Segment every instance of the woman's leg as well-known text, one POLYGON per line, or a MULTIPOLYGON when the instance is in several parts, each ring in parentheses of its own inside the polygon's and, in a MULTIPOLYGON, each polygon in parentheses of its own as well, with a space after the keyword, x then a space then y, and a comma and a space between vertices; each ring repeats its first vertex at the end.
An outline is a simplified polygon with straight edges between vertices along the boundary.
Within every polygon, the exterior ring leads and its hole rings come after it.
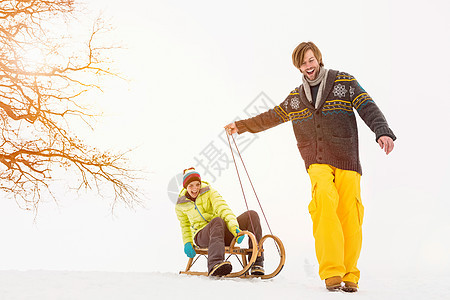
MULTIPOLYGON (((255 236, 257 243, 258 241, 258 244, 262 237, 262 228, 261 226, 259 217, 256 211, 250 210, 246 212, 245 212, 238 217, 237 216, 237 220, 239 224, 239 228, 242 230, 246 230, 252 232, 255 236)), ((263 266, 264 259, 264 255, 262 252, 261 256, 257 257, 256 262, 255 260, 255 265, 263 266)), ((253 246, 250 240, 249 241, 249 247, 252 248, 253 246)))
POLYGON ((225 247, 225 232, 229 232, 227 228, 226 223, 220 217, 216 217, 209 222, 205 227, 196 234, 195 239, 195 244, 203 248, 208 248, 208 272, 211 272, 214 266, 224 261, 225 247))

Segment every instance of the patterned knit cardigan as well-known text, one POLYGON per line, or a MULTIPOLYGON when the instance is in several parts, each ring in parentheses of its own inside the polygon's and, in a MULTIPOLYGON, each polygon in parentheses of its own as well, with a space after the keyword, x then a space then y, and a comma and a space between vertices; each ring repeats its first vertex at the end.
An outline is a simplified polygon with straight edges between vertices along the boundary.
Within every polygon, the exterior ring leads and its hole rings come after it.
POLYGON ((354 77, 346 73, 333 70, 329 70, 321 102, 316 110, 307 99, 303 85, 293 90, 281 104, 270 110, 254 117, 236 122, 239 134, 248 131, 254 133, 262 131, 291 120, 301 155, 304 160, 307 169, 312 164, 329 164, 340 169, 356 171, 362 175, 362 170, 359 158, 358 137, 358 130, 354 111, 356 110, 360 116, 376 136, 376 142, 380 136, 388 136, 395 140, 395 135, 389 127, 385 118, 378 107, 367 93, 359 84, 354 77))

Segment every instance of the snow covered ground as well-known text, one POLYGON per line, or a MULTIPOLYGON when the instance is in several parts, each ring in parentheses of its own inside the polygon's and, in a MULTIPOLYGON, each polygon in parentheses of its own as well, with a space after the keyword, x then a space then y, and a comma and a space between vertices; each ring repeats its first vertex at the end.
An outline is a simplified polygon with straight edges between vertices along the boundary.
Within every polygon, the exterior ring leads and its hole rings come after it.
POLYGON ((316 278, 312 278, 300 280, 294 276, 280 275, 271 280, 249 279, 214 279, 170 273, 156 273, 81 272, 47 271, 0 271, 0 299, 17 300, 23 299, 70 300, 99 300, 103 299, 114 300, 125 299, 129 300, 140 299, 284 299, 384 299, 449 299, 450 295, 449 277, 433 278, 428 277, 422 278, 415 276, 408 278, 381 278, 366 280, 358 293, 354 294, 348 294, 341 292, 327 292, 316 278))

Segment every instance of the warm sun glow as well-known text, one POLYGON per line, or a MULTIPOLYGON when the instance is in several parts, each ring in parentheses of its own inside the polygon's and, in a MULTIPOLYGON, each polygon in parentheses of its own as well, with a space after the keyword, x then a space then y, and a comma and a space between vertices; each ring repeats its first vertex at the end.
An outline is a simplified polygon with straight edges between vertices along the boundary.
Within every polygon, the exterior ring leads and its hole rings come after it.
POLYGON ((25 69, 29 71, 37 71, 41 69, 41 68, 45 66, 48 60, 48 56, 46 55, 42 49, 36 46, 30 46, 28 49, 24 49, 23 53, 21 54, 22 58, 22 63, 25 69))

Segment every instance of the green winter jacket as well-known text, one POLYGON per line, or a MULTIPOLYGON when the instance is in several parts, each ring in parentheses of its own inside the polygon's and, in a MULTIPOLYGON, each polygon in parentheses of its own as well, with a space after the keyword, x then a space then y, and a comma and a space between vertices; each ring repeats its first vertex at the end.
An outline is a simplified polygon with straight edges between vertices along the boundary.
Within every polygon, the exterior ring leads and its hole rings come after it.
POLYGON ((180 193, 177 203, 175 207, 176 214, 181 226, 183 243, 191 242, 192 244, 196 233, 202 229, 215 217, 221 217, 225 222, 230 232, 236 236, 236 230, 238 227, 238 223, 236 217, 220 194, 215 190, 210 187, 209 183, 202 181, 200 192, 195 201, 195 202, 186 197, 187 190, 183 188, 180 193))

